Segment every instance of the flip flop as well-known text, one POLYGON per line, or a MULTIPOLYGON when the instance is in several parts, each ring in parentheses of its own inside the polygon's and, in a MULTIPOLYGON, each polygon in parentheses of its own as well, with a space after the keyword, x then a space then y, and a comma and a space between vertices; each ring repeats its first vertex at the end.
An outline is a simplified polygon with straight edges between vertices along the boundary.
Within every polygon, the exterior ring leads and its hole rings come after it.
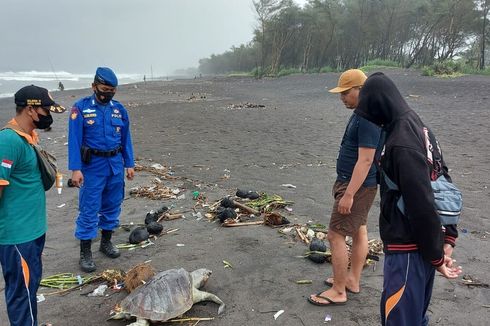
POLYGON ((323 292, 319 292, 319 293, 315 295, 315 297, 320 298, 327 301, 329 303, 324 303, 318 302, 312 299, 311 296, 307 298, 308 302, 309 302, 314 305, 321 306, 331 306, 346 305, 347 301, 343 302, 336 302, 329 298, 330 297, 322 296, 321 293, 323 292))
MULTIPOLYGON (((349 293, 354 294, 358 294, 361 292, 359 291, 357 292, 353 291, 347 287, 346 286, 346 291, 349 293)), ((328 281, 329 280, 325 280, 324 283, 328 286, 333 287, 333 283, 328 281)))

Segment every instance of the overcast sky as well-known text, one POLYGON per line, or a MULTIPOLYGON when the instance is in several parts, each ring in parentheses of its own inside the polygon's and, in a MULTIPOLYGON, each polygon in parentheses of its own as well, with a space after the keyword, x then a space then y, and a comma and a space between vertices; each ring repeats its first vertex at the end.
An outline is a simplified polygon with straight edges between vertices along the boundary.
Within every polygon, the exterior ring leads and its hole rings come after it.
POLYGON ((37 70, 38 71, 62 70, 75 73, 92 73, 96 66, 107 65, 122 73, 149 74, 151 66, 155 75, 171 74, 175 69, 197 67, 199 59, 224 52, 232 47, 251 41, 257 23, 251 0, 38 0, 0 0, 0 72, 37 70))

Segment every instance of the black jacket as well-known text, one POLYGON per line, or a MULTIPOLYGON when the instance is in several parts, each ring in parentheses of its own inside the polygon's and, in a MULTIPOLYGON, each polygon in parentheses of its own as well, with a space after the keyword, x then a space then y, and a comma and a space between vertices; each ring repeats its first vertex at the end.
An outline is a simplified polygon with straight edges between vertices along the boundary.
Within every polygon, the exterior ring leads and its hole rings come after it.
POLYGON ((448 226, 444 231, 434 206, 434 197, 430 181, 431 167, 427 160, 426 138, 424 132, 424 128, 428 129, 417 114, 409 107, 392 81, 382 73, 374 73, 369 77, 361 90, 359 104, 355 112, 370 121, 383 127, 386 134, 385 149, 380 161, 382 171, 399 187, 399 191, 389 190, 382 177, 380 190, 381 202, 379 226, 386 253, 394 253, 419 251, 424 258, 436 267, 442 265, 444 256, 443 247, 444 242, 449 243, 454 246, 457 233, 455 226, 448 226), (399 211, 396 204, 401 194, 405 203, 406 216, 399 211))

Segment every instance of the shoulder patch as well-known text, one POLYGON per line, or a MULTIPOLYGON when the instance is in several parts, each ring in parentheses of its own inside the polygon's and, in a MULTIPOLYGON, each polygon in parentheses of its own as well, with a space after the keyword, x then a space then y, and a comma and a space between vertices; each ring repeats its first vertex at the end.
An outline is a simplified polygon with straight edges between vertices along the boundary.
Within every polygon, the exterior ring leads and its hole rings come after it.
POLYGON ((13 162, 13 161, 7 159, 3 159, 1 162, 1 166, 5 168, 11 169, 13 162))
POLYGON ((70 118, 73 120, 75 120, 77 118, 79 110, 78 112, 78 109, 75 107, 74 106, 71 110, 70 118))

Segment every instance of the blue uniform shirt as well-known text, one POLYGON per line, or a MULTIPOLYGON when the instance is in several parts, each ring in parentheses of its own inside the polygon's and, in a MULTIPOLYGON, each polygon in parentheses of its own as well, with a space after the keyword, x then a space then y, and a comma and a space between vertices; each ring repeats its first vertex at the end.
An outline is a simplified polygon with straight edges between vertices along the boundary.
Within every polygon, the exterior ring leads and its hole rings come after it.
POLYGON ((112 100, 106 105, 97 102, 94 95, 80 99, 75 103, 71 111, 69 119, 68 148, 68 166, 69 170, 80 170, 95 175, 100 175, 104 176, 121 173, 127 168, 134 167, 133 151, 130 132, 130 125, 127 111, 122 104, 116 101, 112 100), (121 146, 123 151, 112 157, 101 157, 92 154, 90 164, 82 163, 81 152, 81 146, 83 146, 102 151, 108 151, 116 149, 121 146))

